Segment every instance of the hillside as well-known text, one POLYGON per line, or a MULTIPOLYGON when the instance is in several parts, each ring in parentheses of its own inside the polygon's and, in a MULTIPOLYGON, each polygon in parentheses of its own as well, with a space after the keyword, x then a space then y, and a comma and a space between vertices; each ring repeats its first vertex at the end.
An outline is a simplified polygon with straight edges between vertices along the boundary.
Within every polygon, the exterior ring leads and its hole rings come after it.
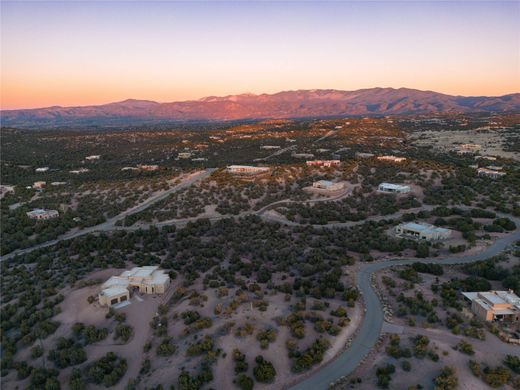
POLYGON ((434 92, 409 89, 373 88, 354 91, 326 90, 309 90, 287 91, 271 94, 245 94, 220 97, 206 97, 199 100, 164 103, 133 99, 102 105, 74 107, 63 107, 57 106, 35 109, 5 110, 1 111, 2 126, 23 127, 49 127, 71 125, 123 125, 164 121, 181 121, 200 120, 219 121, 243 119, 324 117, 329 116, 366 116, 441 113, 496 112, 520 111, 520 93, 511 94, 498 97, 474 97, 452 96, 434 92))

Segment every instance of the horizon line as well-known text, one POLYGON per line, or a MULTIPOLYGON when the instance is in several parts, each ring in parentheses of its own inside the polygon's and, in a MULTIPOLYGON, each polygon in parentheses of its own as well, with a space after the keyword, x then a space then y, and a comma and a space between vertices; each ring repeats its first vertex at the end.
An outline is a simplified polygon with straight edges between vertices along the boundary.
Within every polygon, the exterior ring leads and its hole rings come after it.
POLYGON ((354 89, 319 88, 311 88, 293 89, 281 90, 274 92, 268 92, 254 93, 250 91, 223 95, 207 95, 195 99, 173 100, 164 101, 142 98, 135 98, 131 97, 120 100, 79 105, 56 105, 28 107, 4 108, 0 107, 0 111, 9 111, 32 110, 58 108, 78 108, 98 106, 121 103, 129 101, 149 102, 153 103, 162 104, 185 102, 195 102, 210 98, 224 98, 236 96, 250 95, 254 96, 271 95, 275 95, 281 93, 307 91, 329 91, 352 92, 376 89, 407 90, 423 92, 430 92, 453 97, 465 97, 469 98, 474 97, 478 97, 497 98, 516 94, 520 94, 520 91, 511 92, 499 95, 484 95, 486 94, 473 95, 453 94, 427 89, 421 89, 405 87, 370 87, 354 89))

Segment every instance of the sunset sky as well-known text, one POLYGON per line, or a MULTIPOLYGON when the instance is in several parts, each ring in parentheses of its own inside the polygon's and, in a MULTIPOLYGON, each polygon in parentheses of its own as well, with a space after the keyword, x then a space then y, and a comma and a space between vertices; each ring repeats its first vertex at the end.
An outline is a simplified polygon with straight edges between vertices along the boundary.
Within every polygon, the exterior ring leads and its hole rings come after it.
POLYGON ((98 104, 133 98, 154 100, 162 102, 241 93, 270 93, 283 90, 326 88, 350 90, 373 87, 407 87, 463 95, 499 95, 520 91, 520 2, 426 2, 422 1, 384 2, 190 2, 52 2, 1 1, 1 109, 98 104))

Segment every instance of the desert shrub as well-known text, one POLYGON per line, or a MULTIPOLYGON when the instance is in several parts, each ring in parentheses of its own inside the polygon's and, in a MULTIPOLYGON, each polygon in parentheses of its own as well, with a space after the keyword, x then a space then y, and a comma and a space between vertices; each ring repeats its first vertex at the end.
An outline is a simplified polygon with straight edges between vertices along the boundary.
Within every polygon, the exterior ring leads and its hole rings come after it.
POLYGON ((264 359, 263 356, 260 355, 255 358, 256 365, 253 370, 254 376, 257 381, 263 383, 272 383, 274 380, 276 375, 276 371, 272 363, 264 359))
POLYGON ((238 374, 242 372, 246 372, 247 371, 249 366, 246 360, 246 358, 244 354, 239 351, 241 350, 235 349, 233 352, 233 359, 235 363, 235 369, 234 367, 235 374, 238 374))
POLYGON ((157 355, 162 356, 169 356, 173 355, 176 351, 177 349, 175 345, 173 343, 171 338, 166 338, 161 341, 157 348, 157 355))
POLYGON ((196 356, 213 350, 214 344, 212 338, 206 335, 203 339, 196 343, 189 346, 186 351, 187 356, 196 356))
POLYGON ((127 342, 131 337, 133 333, 133 329, 130 325, 122 324, 118 324, 115 329, 115 333, 114 338, 116 340, 120 339, 124 342, 127 342))
POLYGON ((67 339, 60 337, 57 341, 55 349, 51 350, 48 355, 49 359, 54 363, 56 367, 61 369, 82 363, 87 360, 86 352, 83 347, 72 339, 67 339))
POLYGON ((505 367, 499 366, 494 368, 490 367, 485 367, 482 371, 482 380, 492 388, 497 388, 502 386, 509 381, 511 375, 509 371, 505 367))
POLYGON ((392 375, 395 371, 395 366, 391 364, 388 364, 384 367, 379 367, 376 369, 377 385, 382 388, 388 388, 389 385, 392 378, 391 377, 392 375))
POLYGON ((520 374, 520 357, 518 356, 510 355, 506 355, 505 359, 504 360, 504 364, 513 371, 518 374, 520 374))
POLYGON ((254 380, 250 377, 244 374, 240 374, 235 378, 233 382, 242 390, 252 390, 254 386, 254 380))
POLYGON ((262 349, 267 349, 269 345, 269 343, 271 343, 275 341, 277 336, 277 331, 274 329, 270 328, 258 332, 256 337, 259 342, 262 349))
POLYGON ((458 388, 458 379, 454 369, 447 366, 442 369, 440 374, 433 380, 435 385, 434 390, 454 390, 458 388))
POLYGON ((472 345, 464 340, 461 340, 455 347, 454 349, 458 350, 460 352, 468 355, 472 355, 475 353, 472 345))
POLYGON ((87 376, 90 382, 100 385, 104 385, 105 387, 109 387, 113 386, 119 382, 126 372, 127 368, 127 364, 126 359, 119 357, 113 352, 108 352, 105 356, 96 361, 87 368, 87 376))

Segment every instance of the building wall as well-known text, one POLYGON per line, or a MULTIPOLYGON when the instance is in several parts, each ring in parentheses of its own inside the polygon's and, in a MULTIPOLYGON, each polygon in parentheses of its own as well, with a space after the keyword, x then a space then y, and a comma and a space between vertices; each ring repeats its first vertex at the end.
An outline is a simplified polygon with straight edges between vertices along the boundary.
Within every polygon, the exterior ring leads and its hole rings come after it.
POLYGON ((486 321, 492 321, 493 319, 493 312, 489 310, 487 310, 483 307, 477 302, 476 301, 472 301, 472 310, 478 318, 479 318, 486 321))
POLYGON ((99 302, 101 305, 105 305, 109 307, 111 307, 111 306, 129 299, 130 298, 129 293, 127 290, 126 293, 124 293, 112 296, 108 296, 100 294, 99 293, 98 299, 99 297, 99 302))

